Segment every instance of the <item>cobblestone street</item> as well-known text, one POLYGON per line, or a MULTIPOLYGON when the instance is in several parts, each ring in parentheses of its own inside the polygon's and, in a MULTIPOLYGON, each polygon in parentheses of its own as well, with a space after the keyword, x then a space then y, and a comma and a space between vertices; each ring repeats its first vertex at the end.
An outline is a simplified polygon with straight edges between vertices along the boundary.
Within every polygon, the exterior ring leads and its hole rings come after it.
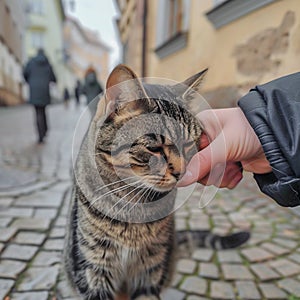
MULTIPOLYGON (((30 106, 0 108, 0 290, 0 299, 25 300, 76 299, 68 287, 61 269, 61 255, 64 245, 66 219, 71 182, 71 163, 72 139, 76 123, 83 108, 76 109, 72 104, 68 109, 61 105, 48 106, 49 132, 45 144, 37 146, 33 111, 30 106)), ((190 255, 179 259, 172 286, 162 294, 162 300, 202 300, 206 299, 253 300, 300 300, 300 234, 299 209, 291 209, 280 207, 272 200, 261 194, 250 176, 247 176, 235 190, 219 190, 214 199, 204 209, 199 209, 199 190, 195 191, 183 207, 176 212, 176 225, 178 229, 196 229, 211 230, 216 233, 224 234, 241 230, 251 230, 251 239, 240 248, 232 250, 197 249, 190 255)))

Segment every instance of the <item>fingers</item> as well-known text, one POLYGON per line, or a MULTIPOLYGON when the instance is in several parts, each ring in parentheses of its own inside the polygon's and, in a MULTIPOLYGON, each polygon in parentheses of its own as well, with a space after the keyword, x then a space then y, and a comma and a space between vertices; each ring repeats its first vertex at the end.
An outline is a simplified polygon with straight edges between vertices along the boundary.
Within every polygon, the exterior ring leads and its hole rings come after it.
POLYGON ((205 177, 209 173, 211 172, 212 168, 217 166, 219 164, 226 162, 226 149, 224 139, 222 135, 219 135, 216 139, 211 142, 208 146, 196 154, 191 160, 187 167, 186 173, 180 181, 179 180, 178 186, 185 186, 198 181, 205 177))
POLYGON ((177 186, 179 187, 186 186, 193 183, 198 181, 198 179, 204 177, 209 171, 211 167, 210 166, 210 160, 206 158, 207 155, 205 150, 210 147, 206 148, 200 152, 199 152, 193 157, 188 165, 186 173, 184 175, 178 183, 177 186))
POLYGON ((242 173, 242 169, 240 164, 235 162, 226 162, 226 149, 223 137, 219 136, 208 146, 196 154, 192 159, 189 164, 187 168, 187 172, 179 182, 177 186, 179 187, 188 185, 197 181, 205 185, 214 185, 221 188, 226 187, 231 189, 235 187, 241 180, 243 176, 242 173))
POLYGON ((242 173, 242 169, 238 163, 230 162, 228 163, 227 163, 226 167, 222 166, 217 166, 206 176, 199 181, 201 184, 206 185, 213 185, 222 188, 226 188, 224 187, 231 189, 235 187, 241 180, 243 177, 242 173))
POLYGON ((199 148, 200 150, 208 146, 210 142, 208 136, 204 133, 202 133, 200 139, 200 143, 199 148))
POLYGON ((221 117, 223 113, 223 112, 222 108, 221 110, 206 110, 201 112, 197 114, 197 118, 201 124, 205 132, 209 137, 212 140, 216 137, 221 130, 222 128, 222 122, 221 124, 222 119, 221 117))
POLYGON ((264 155, 262 156, 254 159, 242 161, 242 164, 245 171, 247 171, 258 174, 263 174, 268 173, 272 171, 272 169, 269 162, 264 155))
POLYGON ((232 189, 240 182, 243 177, 242 173, 242 169, 238 163, 230 162, 231 163, 227 163, 227 164, 221 183, 219 187, 223 188, 224 187, 231 189, 232 189))
POLYGON ((231 188, 235 187, 242 178, 242 172, 236 163, 227 163, 227 160, 231 158, 233 161, 237 158, 235 153, 239 153, 239 149, 234 147, 233 148, 238 127, 232 121, 238 112, 236 109, 226 109, 222 110, 217 110, 203 111, 197 115, 203 125, 205 133, 200 138, 200 150, 192 159, 187 167, 187 171, 178 184, 178 186, 185 186, 198 181, 207 185, 215 185, 219 187, 226 187, 231 188), (229 126, 225 126, 224 122, 229 122, 229 126))

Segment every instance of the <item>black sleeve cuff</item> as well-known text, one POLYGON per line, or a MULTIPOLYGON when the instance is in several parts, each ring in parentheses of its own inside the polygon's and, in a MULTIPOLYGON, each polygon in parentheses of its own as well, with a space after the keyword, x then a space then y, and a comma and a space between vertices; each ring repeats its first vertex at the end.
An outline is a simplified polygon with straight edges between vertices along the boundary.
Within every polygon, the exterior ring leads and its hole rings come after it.
POLYGON ((257 182, 262 192, 273 198, 279 204, 283 206, 295 206, 300 205, 300 197, 299 193, 300 189, 300 179, 296 177, 283 153, 269 124, 270 122, 267 110, 267 104, 261 93, 256 89, 252 89, 247 95, 240 99, 238 104, 242 110, 251 126, 252 126, 261 143, 266 156, 272 168, 272 173, 266 174, 255 174, 254 178, 257 182))

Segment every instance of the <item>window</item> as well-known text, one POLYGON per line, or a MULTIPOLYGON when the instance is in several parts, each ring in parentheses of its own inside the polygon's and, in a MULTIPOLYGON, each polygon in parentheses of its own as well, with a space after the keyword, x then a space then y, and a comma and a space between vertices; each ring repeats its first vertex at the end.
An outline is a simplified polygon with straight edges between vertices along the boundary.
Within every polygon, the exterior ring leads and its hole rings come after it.
POLYGON ((36 49, 41 48, 45 47, 44 46, 44 33, 42 32, 32 32, 31 35, 31 43, 32 47, 36 49))
POLYGON ((182 0, 166 0, 168 1, 169 11, 168 30, 168 34, 169 38, 173 37, 174 36, 182 31, 182 19, 183 15, 182 0))
POLYGON ((181 49, 186 46, 187 40, 187 34, 189 23, 189 16, 190 0, 166 0, 162 1, 159 1, 158 9, 157 32, 157 43, 156 54, 161 58, 181 49))
POLYGON ((217 29, 244 16, 251 12, 279 0, 253 0, 249 1, 241 0, 231 0, 223 1, 219 0, 214 2, 215 6, 209 11, 206 14, 207 17, 214 26, 217 29), (224 2, 223 5, 216 5, 221 3, 224 2))
POLYGON ((183 27, 184 9, 183 4, 184 0, 167 0, 163 1, 160 1, 160 5, 164 5, 159 8, 159 17, 161 25, 159 26, 162 33, 161 38, 165 41, 170 39, 176 35, 177 34, 182 32, 183 31, 183 27))
POLYGON ((30 13, 37 14, 44 14, 44 5, 43 0, 30 0, 29 3, 29 7, 30 13))

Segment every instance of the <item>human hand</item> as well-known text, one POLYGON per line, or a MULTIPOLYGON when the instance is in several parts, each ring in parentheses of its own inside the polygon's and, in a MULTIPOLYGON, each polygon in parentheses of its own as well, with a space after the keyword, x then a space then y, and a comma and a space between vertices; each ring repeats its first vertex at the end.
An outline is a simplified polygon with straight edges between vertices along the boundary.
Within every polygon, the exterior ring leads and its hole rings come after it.
POLYGON ((204 128, 204 133, 201 137, 200 144, 200 150, 192 159, 187 167, 187 171, 178 184, 179 187, 188 185, 197 181, 205 185, 214 185, 220 187, 234 188, 242 178, 242 170, 260 174, 267 173, 271 171, 270 165, 264 154, 261 144, 253 129, 247 120, 240 108, 232 108, 228 109, 223 109, 207 110, 200 113, 197 116, 204 128))

